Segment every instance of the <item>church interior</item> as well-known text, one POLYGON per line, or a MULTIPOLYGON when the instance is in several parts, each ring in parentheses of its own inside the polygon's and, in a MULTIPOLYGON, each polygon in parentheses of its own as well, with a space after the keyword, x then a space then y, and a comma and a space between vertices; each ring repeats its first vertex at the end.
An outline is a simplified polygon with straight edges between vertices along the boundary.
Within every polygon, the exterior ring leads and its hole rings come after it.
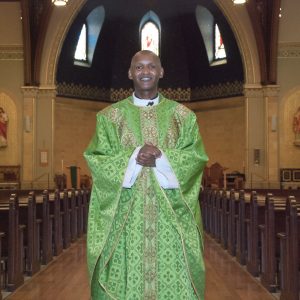
MULTIPOLYGON (((165 73, 159 84, 159 91, 166 97, 180 102, 195 112, 209 161, 203 175, 201 199, 203 225, 206 232, 208 281, 206 300, 245 299, 262 299, 300 300, 300 45, 299 22, 300 2, 288 0, 248 0, 240 4, 233 0, 59 0, 0 0, 0 215, 0 284, 0 299, 49 299, 44 295, 30 293, 38 276, 32 277, 34 273, 45 273, 70 252, 74 257, 74 273, 77 258, 83 259, 78 280, 82 280, 86 293, 75 290, 76 280, 67 293, 50 299, 89 299, 84 266, 84 247, 89 191, 92 186, 91 175, 83 155, 95 130, 97 112, 133 93, 132 83, 128 78, 128 70, 132 55, 143 48, 157 51, 165 73), (27 270, 27 263, 22 263, 20 235, 23 230, 17 230, 13 242, 8 239, 9 206, 20 198, 20 211, 32 201, 37 209, 32 227, 47 215, 49 226, 37 226, 35 235, 43 235, 43 229, 48 231, 51 246, 38 242, 36 263, 27 270), (66 222, 69 233, 61 232, 61 243, 55 244, 55 200, 70 203, 70 212, 66 209, 63 216, 70 215, 66 222), (235 282, 248 275, 249 287, 231 287, 235 291, 231 295, 226 288, 232 284, 223 279, 231 275, 235 282), (232 259, 236 260, 233 267, 239 275, 220 274, 217 270, 221 265, 232 263, 232 259), (12 242, 20 253, 14 258, 4 258, 12 242), (269 270, 270 261, 274 248, 274 270, 269 270), (16 266, 11 274, 7 270, 10 263, 16 266), (42 208, 42 203, 48 203, 48 210, 42 208), (263 206, 263 213, 258 209, 263 206)), ((27 236, 26 256, 30 257, 30 245, 27 236)), ((58 225, 66 220, 58 215, 58 225)), ((39 289, 47 291, 46 285, 39 289)))

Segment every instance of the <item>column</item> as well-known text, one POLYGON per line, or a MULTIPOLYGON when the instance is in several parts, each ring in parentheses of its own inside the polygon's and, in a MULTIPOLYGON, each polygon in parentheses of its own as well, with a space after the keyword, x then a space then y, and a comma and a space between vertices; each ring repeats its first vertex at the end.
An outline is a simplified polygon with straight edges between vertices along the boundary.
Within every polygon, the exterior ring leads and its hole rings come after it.
POLYGON ((23 141, 22 150, 21 178, 21 189, 28 189, 32 187, 32 182, 35 176, 35 159, 36 151, 35 147, 36 117, 36 100, 38 91, 38 87, 29 86, 21 87, 23 95, 23 129, 22 136, 23 134, 22 143, 23 141))
POLYGON ((54 172, 53 168, 54 146, 54 124, 56 87, 39 87, 38 92, 36 104, 36 158, 36 176, 34 180, 34 187, 39 189, 42 188, 54 188, 54 172))
POLYGON ((269 86, 264 86, 263 90, 265 103, 266 117, 266 140, 267 174, 268 188, 280 188, 279 161, 279 141, 278 118, 278 107, 279 85, 267 85, 269 86))
POLYGON ((262 85, 245 85, 244 89, 245 99, 245 114, 246 130, 245 134, 246 138, 245 160, 246 182, 246 188, 267 188, 268 184, 267 173, 267 154, 266 125, 266 111, 262 85))
POLYGON ((23 138, 22 171, 22 180, 21 184, 22 188, 46 189, 54 187, 53 160, 54 138, 54 111, 56 88, 54 87, 22 87, 24 99, 24 115, 23 138))

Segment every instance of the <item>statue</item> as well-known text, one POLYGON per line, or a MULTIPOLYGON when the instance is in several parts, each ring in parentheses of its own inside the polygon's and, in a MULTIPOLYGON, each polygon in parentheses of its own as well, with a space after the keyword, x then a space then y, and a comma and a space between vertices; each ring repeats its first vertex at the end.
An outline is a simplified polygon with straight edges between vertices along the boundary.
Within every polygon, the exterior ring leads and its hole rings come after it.
POLYGON ((295 134, 295 139, 294 143, 296 146, 300 146, 300 106, 294 116, 293 121, 293 130, 295 134))
POLYGON ((8 117, 3 108, 1 106, 0 109, 0 148, 8 147, 7 146, 7 135, 8 121, 8 117))

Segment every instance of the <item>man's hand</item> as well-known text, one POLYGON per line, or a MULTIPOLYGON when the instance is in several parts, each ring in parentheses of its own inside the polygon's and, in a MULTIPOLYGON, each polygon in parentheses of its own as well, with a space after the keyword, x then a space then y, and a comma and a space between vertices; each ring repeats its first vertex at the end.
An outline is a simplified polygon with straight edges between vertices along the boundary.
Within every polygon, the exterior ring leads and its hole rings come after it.
POLYGON ((137 163, 143 166, 150 167, 155 167, 156 165, 155 161, 157 160, 155 159, 160 157, 162 153, 161 152, 157 147, 150 143, 145 143, 145 144, 140 150, 138 154, 136 159, 137 163))

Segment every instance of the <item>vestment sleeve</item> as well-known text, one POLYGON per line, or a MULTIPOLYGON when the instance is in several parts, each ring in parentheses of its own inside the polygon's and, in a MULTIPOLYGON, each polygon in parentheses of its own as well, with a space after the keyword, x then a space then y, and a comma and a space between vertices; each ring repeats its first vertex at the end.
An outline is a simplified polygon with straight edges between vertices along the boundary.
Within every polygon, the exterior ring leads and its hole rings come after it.
POLYGON ((115 124, 111 121, 103 114, 99 113, 97 117, 96 131, 88 147, 84 153, 84 155, 91 171, 93 179, 93 184, 90 204, 89 209, 88 236, 87 249, 89 274, 91 280, 99 255, 103 248, 109 232, 120 197, 124 175, 128 164, 129 159, 135 148, 125 148, 121 145, 115 124))
POLYGON ((204 147, 202 139, 199 132, 196 116, 192 111, 184 119, 180 127, 179 137, 177 141, 175 149, 163 149, 179 182, 180 189, 184 199, 194 214, 197 220, 200 220, 199 199, 199 194, 203 171, 208 159, 204 147))

